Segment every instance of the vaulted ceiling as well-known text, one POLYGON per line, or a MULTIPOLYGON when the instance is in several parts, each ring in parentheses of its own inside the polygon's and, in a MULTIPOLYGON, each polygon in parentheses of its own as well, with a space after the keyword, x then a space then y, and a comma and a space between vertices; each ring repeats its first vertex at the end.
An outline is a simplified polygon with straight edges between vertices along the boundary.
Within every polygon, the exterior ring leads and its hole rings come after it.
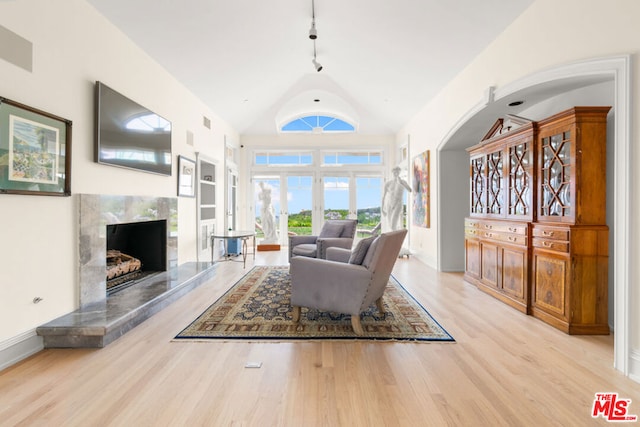
POLYGON ((277 124, 306 113, 328 113, 355 123, 359 132, 367 134, 394 134, 448 82, 452 79, 534 1, 526 0, 315 0, 316 46, 317 59, 324 68, 317 73, 312 63, 314 47, 308 36, 312 18, 312 0, 87 0, 102 14, 195 94, 217 114, 242 134, 273 134, 277 132, 277 124))

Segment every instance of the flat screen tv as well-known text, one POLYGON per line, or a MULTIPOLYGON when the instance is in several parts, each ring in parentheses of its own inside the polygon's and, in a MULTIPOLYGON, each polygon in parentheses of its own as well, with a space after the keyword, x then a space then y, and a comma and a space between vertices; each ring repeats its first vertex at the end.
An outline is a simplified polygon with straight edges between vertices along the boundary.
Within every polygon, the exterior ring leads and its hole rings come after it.
POLYGON ((157 174, 170 176, 172 172, 171 133, 171 123, 167 120, 98 81, 95 86, 96 92, 96 121, 95 160, 99 163, 144 171, 157 174))

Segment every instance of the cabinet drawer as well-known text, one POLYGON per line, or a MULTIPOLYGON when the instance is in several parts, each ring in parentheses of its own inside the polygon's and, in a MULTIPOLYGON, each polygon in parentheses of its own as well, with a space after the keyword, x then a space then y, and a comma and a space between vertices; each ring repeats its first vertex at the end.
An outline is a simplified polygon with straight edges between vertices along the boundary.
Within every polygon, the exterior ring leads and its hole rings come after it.
POLYGON ((505 224, 484 222, 479 225, 479 229, 486 232, 509 233, 525 236, 527 235, 527 225, 525 224, 522 225, 518 224, 505 224))
POLYGON ((532 241, 533 247, 547 249, 560 252, 569 252, 569 241, 563 241, 555 240, 547 238, 534 237, 532 241))
POLYGON ((465 236, 470 237, 478 237, 479 235, 479 231, 475 228, 466 227, 465 230, 465 236))
POLYGON ((535 226, 533 229, 533 237, 539 237, 547 239, 556 240, 569 241, 569 230, 567 229, 548 227, 543 227, 535 226))
POLYGON ((479 227, 480 221, 474 219, 466 218, 465 219, 465 227, 470 228, 475 228, 479 227))
POLYGON ((503 233, 492 231, 482 231, 478 234, 482 237, 487 239, 491 239, 503 242, 526 246, 527 242, 527 238, 526 235, 519 235, 508 233, 503 233))

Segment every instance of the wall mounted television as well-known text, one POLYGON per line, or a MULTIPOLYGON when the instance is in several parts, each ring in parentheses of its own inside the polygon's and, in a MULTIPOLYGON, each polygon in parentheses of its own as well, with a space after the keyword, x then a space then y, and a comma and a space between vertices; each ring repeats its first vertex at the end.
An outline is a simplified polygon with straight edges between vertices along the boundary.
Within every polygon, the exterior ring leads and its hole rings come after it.
POLYGON ((103 83, 97 81, 95 86, 96 94, 95 99, 96 109, 95 161, 99 163, 149 172, 168 176, 172 175, 171 122, 158 115, 114 90, 103 83))

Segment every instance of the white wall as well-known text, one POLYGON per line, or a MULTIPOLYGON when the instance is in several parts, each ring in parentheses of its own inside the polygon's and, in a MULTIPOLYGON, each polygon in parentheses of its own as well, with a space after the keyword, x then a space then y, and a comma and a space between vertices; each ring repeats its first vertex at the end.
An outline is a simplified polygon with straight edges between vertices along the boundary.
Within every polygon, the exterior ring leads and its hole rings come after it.
MULTIPOLYGON (((74 195, 79 193, 143 195, 175 197, 177 192, 176 165, 172 178, 97 164, 93 162, 94 130, 94 84, 96 80, 102 81, 121 93, 172 121, 173 152, 174 160, 180 154, 195 160, 195 152, 200 151, 215 159, 222 159, 225 134, 237 140, 238 134, 225 123, 83 0, 48 1, 43 0, 0 1, 0 24, 33 44, 33 68, 31 72, 0 59, 0 96, 8 98, 68 119, 73 122, 71 188, 74 195), (212 120, 212 131, 203 126, 203 115, 212 120), (187 130, 194 134, 194 146, 187 144, 187 130)), ((0 346, 46 322, 76 309, 78 305, 78 244, 76 196, 62 197, 1 194, 0 203, 0 346), (38 305, 33 303, 33 297, 44 298, 38 305)), ((196 199, 183 197, 178 200, 179 230, 178 263, 196 261, 196 199)), ((223 200, 221 187, 218 200, 223 200)), ((222 174, 216 178, 222 183, 222 174)))
MULTIPOLYGON (((398 136, 398 140, 403 140, 408 133, 411 137, 413 154, 427 149, 434 150, 467 112, 472 110, 483 98, 486 89, 492 86, 498 90, 506 85, 537 72, 574 62, 595 58, 629 54, 635 63, 640 49, 640 28, 637 24, 637 18, 640 14, 640 2, 633 0, 617 0, 610 2, 595 0, 538 0, 527 10, 462 72, 451 82, 412 119, 398 136)), ((631 312, 630 353, 636 360, 640 360, 640 328, 634 325, 640 325, 640 290, 638 286, 640 275, 640 265, 633 263, 630 273, 629 294, 631 312)), ((412 230, 412 245, 421 245, 425 250, 424 258, 437 259, 436 231, 438 227, 437 218, 432 217, 432 229, 412 230)), ((631 198, 631 217, 634 223, 629 241, 632 260, 637 258, 640 229, 635 223, 640 206, 639 190, 634 170, 630 178, 631 198)), ((640 86, 633 84, 631 88, 631 112, 638 111, 637 99, 640 95, 640 86)), ((631 147, 638 147, 639 121, 631 120, 631 147)), ((633 150, 631 164, 637 164, 640 156, 640 150, 633 150)), ((637 67, 632 67, 631 81, 638 82, 639 72, 637 67)), ((438 197, 432 197, 432 212, 438 211, 438 197)), ((437 163, 432 162, 432 178, 438 177, 437 163)), ((438 188, 435 178, 432 182, 432 188, 438 188)), ((636 368, 636 375, 640 374, 640 362, 636 368)))

